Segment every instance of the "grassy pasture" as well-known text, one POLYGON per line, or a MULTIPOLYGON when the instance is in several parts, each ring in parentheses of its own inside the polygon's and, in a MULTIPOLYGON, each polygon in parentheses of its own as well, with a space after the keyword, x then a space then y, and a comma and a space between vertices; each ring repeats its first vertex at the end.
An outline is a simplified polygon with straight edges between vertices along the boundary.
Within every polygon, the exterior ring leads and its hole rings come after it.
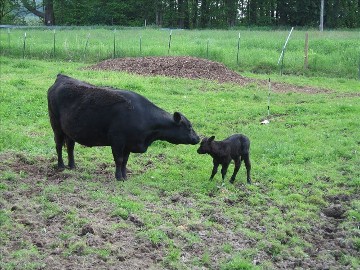
MULTIPOLYGON (((114 56, 114 38, 115 40, 115 57, 136 56, 176 55, 187 55, 206 58, 220 62, 237 71, 247 71, 264 74, 280 72, 277 63, 289 31, 230 30, 172 30, 171 47, 169 51, 169 30, 147 28, 129 29, 89 28, 60 28, 55 30, 55 56, 54 52, 54 30, 46 28, 42 29, 33 29, 0 29, 0 44, 1 54, 20 58, 55 59, 67 61, 75 61, 96 62, 114 56), (240 41, 239 66, 237 62, 237 52, 239 31, 241 35, 240 41), (24 51, 24 36, 26 32, 26 42, 24 51)), ((286 74, 350 78, 355 79, 359 78, 360 54, 360 33, 356 31, 326 31, 321 33, 313 30, 308 31, 309 35, 309 69, 304 71, 304 55, 305 31, 295 29, 285 50, 284 73, 286 74)))
POLYGON ((10 58, 2 56, 1 60, 0 133, 0 252, 1 269, 37 269, 49 266, 56 267, 55 261, 81 268, 120 266, 130 262, 132 266, 174 269, 253 269, 326 267, 355 269, 360 267, 359 254, 360 232, 359 166, 360 134, 358 119, 360 114, 358 81, 332 78, 310 78, 272 75, 273 79, 330 89, 333 92, 320 94, 271 93, 271 112, 273 116, 270 125, 259 125, 267 113, 267 89, 251 84, 245 87, 228 84, 220 85, 209 81, 137 76, 123 73, 82 70, 83 63, 10 58), (59 72, 96 84, 128 89, 144 95, 161 107, 169 111, 181 111, 191 120, 196 131, 202 135, 215 135, 220 140, 231 134, 241 132, 249 136, 252 142, 251 151, 253 186, 245 185, 245 168, 241 168, 234 186, 228 183, 220 189, 220 174, 213 183, 208 180, 212 166, 210 157, 196 154, 197 146, 176 146, 163 142, 155 142, 144 155, 130 155, 129 165, 132 175, 127 182, 116 182, 113 177, 114 169, 110 148, 74 147, 78 167, 76 171, 55 172, 55 149, 47 112, 46 92, 59 72), (337 198, 346 212, 342 220, 325 217, 322 211, 334 203, 337 198), (95 230, 94 234, 81 235, 84 225, 90 225, 95 230), (123 243, 115 237, 121 231, 126 238, 123 243), (139 248, 143 259, 136 261, 137 252, 133 247, 139 248), (156 257, 150 260, 145 256, 151 253, 156 257), (99 240, 100 235, 110 235, 99 240))

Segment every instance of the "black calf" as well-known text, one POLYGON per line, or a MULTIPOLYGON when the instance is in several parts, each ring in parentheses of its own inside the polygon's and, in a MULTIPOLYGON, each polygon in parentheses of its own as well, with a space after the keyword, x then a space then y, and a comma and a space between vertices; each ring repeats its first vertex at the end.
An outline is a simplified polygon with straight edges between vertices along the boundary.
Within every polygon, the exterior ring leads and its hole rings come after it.
POLYGON ((231 183, 234 183, 235 179, 240 167, 242 160, 244 160, 247 172, 247 182, 251 185, 251 179, 250 175, 251 165, 249 157, 250 141, 247 137, 241 134, 235 134, 226 139, 222 141, 214 141, 215 135, 209 138, 205 138, 201 141, 201 145, 197 151, 200 154, 208 154, 212 156, 213 160, 213 168, 212 173, 210 179, 213 179, 218 170, 218 167, 221 163, 222 167, 221 172, 223 181, 224 181, 227 170, 232 159, 235 163, 235 168, 230 180, 231 183))

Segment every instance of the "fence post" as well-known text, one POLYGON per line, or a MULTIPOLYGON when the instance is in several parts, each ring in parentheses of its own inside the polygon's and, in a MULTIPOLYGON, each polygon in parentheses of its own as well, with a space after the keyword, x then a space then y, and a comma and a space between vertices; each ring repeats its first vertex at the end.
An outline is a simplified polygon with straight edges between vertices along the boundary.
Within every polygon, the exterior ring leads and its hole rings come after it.
POLYGON ((56 32, 54 28, 53 35, 53 56, 55 59, 56 45, 56 32))
POLYGON ((84 60, 86 57, 86 53, 88 45, 90 34, 91 33, 88 33, 86 42, 84 52, 84 60))
POLYGON ((206 57, 209 58, 209 38, 207 41, 207 46, 206 57))
POLYGON ((8 28, 8 50, 10 53, 10 47, 11 49, 10 44, 10 28, 8 28))
POLYGON ((271 86, 271 82, 269 77, 268 84, 268 107, 267 105, 268 109, 267 107, 268 111, 268 120, 270 116, 270 100, 271 86))
POLYGON ((307 70, 308 68, 308 33, 306 33, 305 36, 305 40, 304 55, 304 69, 307 70))
POLYGON ((171 41, 172 31, 171 29, 169 37, 168 49, 168 53, 169 55, 171 45, 171 41))
POLYGON ((140 55, 142 55, 142 36, 140 35, 139 45, 140 47, 140 55))
POLYGON ((280 61, 282 62, 281 66, 280 73, 282 76, 282 71, 283 67, 284 59, 285 50, 290 37, 294 28, 295 27, 292 27, 290 32, 283 47, 282 51, 277 64, 279 65, 280 61))
POLYGON ((25 54, 26 44, 26 31, 24 34, 23 49, 23 60, 25 58, 25 54))
POLYGON ((237 65, 239 65, 239 56, 240 42, 240 31, 239 33, 238 39, 237 50, 237 65))
POLYGON ((113 38, 113 58, 117 57, 116 56, 116 29, 114 29, 113 38))

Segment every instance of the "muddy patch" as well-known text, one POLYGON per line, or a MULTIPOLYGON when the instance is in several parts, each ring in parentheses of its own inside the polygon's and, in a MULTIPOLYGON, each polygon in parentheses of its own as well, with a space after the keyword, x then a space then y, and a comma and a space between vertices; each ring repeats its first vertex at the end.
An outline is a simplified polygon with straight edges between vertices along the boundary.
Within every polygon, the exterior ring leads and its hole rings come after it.
MULTIPOLYGON (((42 158, 30 159, 21 154, 12 153, 0 156, 1 183, 5 185, 5 191, 1 191, 0 209, 10 219, 1 223, 2 227, 6 229, 7 240, 1 243, 0 251, 2 263, 15 264, 15 269, 24 269, 32 265, 32 269, 144 269, 159 268, 164 256, 162 247, 153 245, 149 240, 138 235, 141 230, 133 217, 124 217, 114 214, 114 205, 107 200, 97 198, 96 193, 100 191, 94 183, 92 187, 75 173, 66 170, 62 171, 55 169, 54 162, 42 158), (15 254, 25 253, 21 257, 15 254)), ((112 172, 107 172, 102 164, 97 170, 101 179, 101 191, 116 197, 115 183, 112 172)))

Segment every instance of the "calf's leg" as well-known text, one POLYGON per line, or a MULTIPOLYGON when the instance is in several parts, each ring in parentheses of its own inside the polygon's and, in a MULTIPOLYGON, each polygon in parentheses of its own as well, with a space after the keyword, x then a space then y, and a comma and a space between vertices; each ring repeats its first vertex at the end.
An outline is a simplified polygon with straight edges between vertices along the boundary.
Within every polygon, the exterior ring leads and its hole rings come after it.
POLYGON ((236 176, 240 168, 241 164, 241 157, 239 158, 234 160, 235 165, 233 174, 232 175, 230 181, 230 183, 234 183, 236 176))
POLYGON ((217 161, 213 160, 213 166, 212 173, 210 177, 210 180, 212 180, 216 173, 217 173, 219 164, 217 161))
POLYGON ((222 177, 223 183, 228 169, 228 167, 230 162, 228 163, 224 163, 223 162, 221 171, 222 177))

